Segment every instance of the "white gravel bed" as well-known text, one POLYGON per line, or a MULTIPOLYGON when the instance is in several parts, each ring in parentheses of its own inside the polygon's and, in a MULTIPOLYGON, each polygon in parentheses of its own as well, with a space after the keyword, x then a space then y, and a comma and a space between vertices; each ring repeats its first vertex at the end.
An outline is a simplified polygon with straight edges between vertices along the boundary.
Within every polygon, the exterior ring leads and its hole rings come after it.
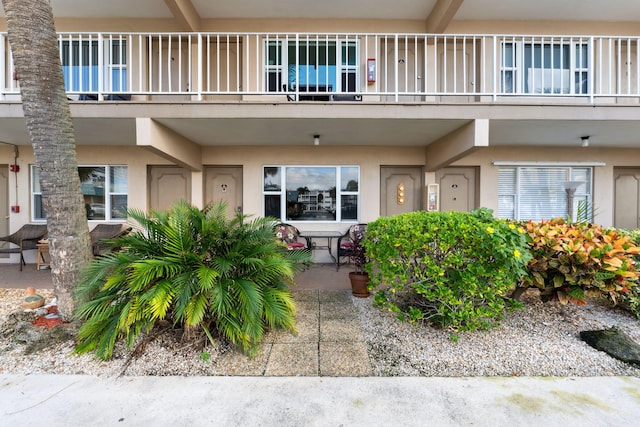
MULTIPOLYGON (((640 377, 640 369, 619 361, 602 352, 593 349, 578 337, 581 330, 605 329, 615 325, 636 341, 640 343, 640 322, 627 312, 598 301, 591 301, 584 307, 570 306, 562 307, 556 303, 541 303, 534 290, 524 293, 525 309, 510 313, 500 326, 489 331, 461 332, 457 342, 450 340, 450 332, 427 325, 412 326, 399 321, 391 314, 373 307, 373 298, 353 298, 355 316, 362 324, 373 372, 377 376, 429 376, 452 377, 485 376, 602 376, 625 375, 640 377)), ((126 375, 262 375, 260 367, 268 356, 266 349, 254 359, 249 359, 226 344, 206 348, 204 358, 201 350, 164 335, 148 344, 142 356, 129 360, 129 353, 122 344, 117 346, 114 359, 106 362, 97 359, 91 354, 73 355, 73 340, 61 343, 31 355, 24 355, 24 346, 0 336, 0 373, 29 374, 84 374, 100 376, 119 376, 126 365, 126 375)), ((0 289, 0 323, 17 308, 24 295, 24 290, 0 289)), ((38 292, 49 299, 50 291, 38 292)))
POLYGON ((604 301, 589 301, 585 307, 570 305, 563 307, 557 303, 541 303, 536 290, 528 290, 522 298, 526 308, 508 314, 499 326, 489 331, 460 332, 456 343, 450 337, 451 331, 444 330, 425 324, 414 326, 397 320, 394 314, 372 307, 372 297, 366 299, 352 298, 362 323, 374 375, 383 376, 428 376, 451 377, 482 376, 612 376, 619 375, 640 376, 640 369, 613 358, 607 354, 591 347, 580 339, 579 332, 585 330, 605 329, 615 326, 640 344, 640 321, 624 310, 610 306, 604 301))

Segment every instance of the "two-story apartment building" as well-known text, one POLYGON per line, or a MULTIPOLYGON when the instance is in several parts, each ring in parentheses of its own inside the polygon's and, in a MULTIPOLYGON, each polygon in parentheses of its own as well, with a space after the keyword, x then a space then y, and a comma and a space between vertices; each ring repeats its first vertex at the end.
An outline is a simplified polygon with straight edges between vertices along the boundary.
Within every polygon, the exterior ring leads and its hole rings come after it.
MULTIPOLYGON (((640 3, 636 0, 536 0, 424 0, 368 1, 142 0, 81 1, 51 0, 57 27, 62 67, 72 112, 89 223, 123 221, 122 208, 161 209, 182 198, 200 206, 215 200, 226 200, 231 211, 274 216, 306 230, 345 230, 350 223, 371 221, 380 216, 421 209, 469 210, 483 205, 504 218, 537 219, 568 215, 584 200, 597 211, 594 220, 606 226, 637 227, 640 220, 640 3), (301 202, 300 194, 323 195, 312 203, 301 202)), ((12 231, 29 222, 44 221, 37 172, 20 105, 19 76, 14 74, 5 23, 0 13, 0 208, 0 230, 12 231)))

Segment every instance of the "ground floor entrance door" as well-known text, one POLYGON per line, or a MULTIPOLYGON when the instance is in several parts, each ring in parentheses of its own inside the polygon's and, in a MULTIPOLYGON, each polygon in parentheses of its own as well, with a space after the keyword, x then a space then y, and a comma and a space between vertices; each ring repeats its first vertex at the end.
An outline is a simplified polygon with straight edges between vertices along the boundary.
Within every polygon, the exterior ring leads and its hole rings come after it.
POLYGON ((381 187, 380 216, 390 216, 403 213, 421 210, 423 207, 423 172, 422 167, 418 166, 411 167, 393 166, 381 166, 381 187))
POLYGON ((224 201, 227 205, 228 216, 232 217, 239 213, 243 213, 243 196, 242 192, 243 184, 243 171, 241 166, 212 166, 205 169, 205 203, 224 201))
POLYGON ((436 181, 439 185, 440 193, 440 211, 472 211, 478 207, 477 194, 477 168, 473 167, 452 167, 440 169, 436 173, 436 181))
POLYGON ((184 168, 176 166, 150 166, 148 171, 149 199, 149 208, 153 210, 165 210, 179 200, 184 200, 191 203, 191 172, 184 168))
POLYGON ((618 228, 635 229, 640 227, 640 168, 614 168, 614 227, 618 228))
MULTIPOLYGON (((4 236, 9 234, 9 226, 8 228, 9 220, 9 207, 8 182, 9 170, 8 165, 0 165, 0 235, 4 236)), ((1 243, 1 245, 8 245, 8 243, 1 243)), ((3 254, 2 257, 9 257, 3 254)))

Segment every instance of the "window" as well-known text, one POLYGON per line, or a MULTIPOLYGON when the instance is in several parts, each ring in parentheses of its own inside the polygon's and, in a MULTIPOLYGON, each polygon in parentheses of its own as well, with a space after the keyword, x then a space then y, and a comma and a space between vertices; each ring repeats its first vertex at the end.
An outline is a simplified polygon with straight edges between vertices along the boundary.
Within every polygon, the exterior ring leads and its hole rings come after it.
POLYGON ((557 94, 568 94, 572 95, 588 93, 589 64, 588 46, 587 41, 580 40, 558 41, 546 42, 542 40, 533 42, 515 41, 506 41, 502 43, 500 79, 502 93, 557 94))
MULTIPOLYGON (((89 220, 125 220, 128 200, 128 171, 127 166, 79 166, 78 170, 81 181, 81 188, 84 199, 87 216, 89 220)), ((32 194, 32 217, 34 221, 45 220, 46 216, 43 204, 38 169, 32 165, 31 170, 32 194)))
MULTIPOLYGON (((99 40, 61 40, 59 44, 65 89, 72 92, 95 92, 99 90, 100 75, 99 70, 100 62, 99 40)), ((124 38, 106 40, 104 44, 104 62, 106 66, 104 77, 104 90, 108 92, 118 92, 127 90, 127 76, 126 72, 127 44, 124 38)))
POLYGON ((265 90, 272 92, 284 90, 297 90, 303 92, 356 92, 359 72, 358 61, 358 44, 356 40, 330 40, 310 37, 303 40, 265 40, 265 90))
POLYGON ((522 220, 535 220, 550 219, 558 217, 566 217, 569 213, 567 204, 568 194, 566 189, 570 182, 577 184, 573 200, 573 208, 574 218, 577 213, 579 204, 584 203, 590 207, 592 202, 592 167, 528 167, 501 167, 499 171, 499 186, 498 217, 522 220))
POLYGON ((263 177, 264 216, 274 217, 284 221, 357 221, 359 209, 359 166, 263 166, 263 177))

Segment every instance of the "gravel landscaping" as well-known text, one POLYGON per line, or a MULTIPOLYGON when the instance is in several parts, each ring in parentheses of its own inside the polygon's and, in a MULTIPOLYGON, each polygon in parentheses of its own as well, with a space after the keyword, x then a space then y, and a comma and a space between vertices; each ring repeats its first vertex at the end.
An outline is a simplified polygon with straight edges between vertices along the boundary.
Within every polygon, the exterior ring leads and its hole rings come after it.
MULTIPOLYGON (((542 304, 533 289, 524 293, 525 309, 510 313, 500 326, 490 331, 462 332, 456 342, 451 339, 451 332, 426 325, 413 326, 397 321, 393 315, 372 307, 372 298, 351 298, 353 305, 353 321, 360 323, 373 374, 377 376, 430 376, 453 377, 482 376, 601 376, 624 375, 640 377, 640 368, 626 364, 590 347, 578 338, 581 330, 603 329, 616 326, 635 341, 640 343, 640 321, 621 309, 608 306, 606 302, 590 301, 586 307, 568 306, 563 307, 555 303, 542 304)), ((24 346, 15 342, 14 337, 0 337, 0 373, 36 374, 41 373, 66 374, 86 374, 103 376, 132 375, 269 375, 259 367, 268 357, 264 350, 254 359, 248 359, 226 344, 221 344, 215 348, 207 347, 205 353, 169 335, 164 335, 146 345, 143 355, 134 358, 120 345, 113 360, 106 362, 96 360, 91 354, 79 356, 72 354, 73 342, 69 341, 55 345, 31 355, 24 355, 24 346)), ((24 293, 23 289, 0 289, 0 324, 20 306, 24 293)), ((302 320, 312 314, 304 312, 306 305, 301 303, 299 315, 302 320)), ((39 291, 48 302, 51 297, 51 290, 39 291)), ((265 340, 273 340, 271 332, 265 340)))

